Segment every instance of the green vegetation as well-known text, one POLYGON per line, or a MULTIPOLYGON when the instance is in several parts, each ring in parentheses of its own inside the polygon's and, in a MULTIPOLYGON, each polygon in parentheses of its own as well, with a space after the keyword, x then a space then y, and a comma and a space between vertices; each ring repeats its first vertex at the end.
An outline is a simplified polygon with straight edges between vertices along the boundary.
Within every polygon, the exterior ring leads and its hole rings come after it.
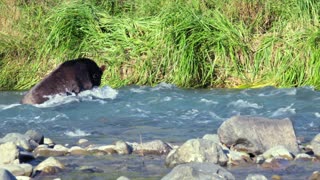
POLYGON ((115 87, 131 84, 146 85, 152 85, 162 82, 172 83, 182 87, 256 87, 268 85, 283 87, 288 87, 310 85, 320 89, 320 18, 320 1, 316 0, 165 0, 107 0, 103 1, 93 0, 0 0, 0 90, 15 90, 28 89, 39 81, 54 68, 65 60, 81 57, 88 57, 94 59, 100 64, 107 64, 107 69, 103 77, 103 83, 115 87))

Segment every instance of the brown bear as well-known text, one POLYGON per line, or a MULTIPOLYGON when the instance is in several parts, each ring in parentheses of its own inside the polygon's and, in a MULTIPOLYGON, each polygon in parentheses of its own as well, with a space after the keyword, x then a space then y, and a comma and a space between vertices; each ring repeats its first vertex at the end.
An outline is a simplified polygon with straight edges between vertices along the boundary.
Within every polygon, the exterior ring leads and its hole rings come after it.
POLYGON ((70 60, 63 63, 29 91, 25 95, 22 100, 22 104, 40 104, 44 102, 49 99, 48 96, 58 94, 70 94, 72 93, 77 94, 82 91, 92 89, 92 88, 101 84, 101 77, 105 69, 104 65, 100 67, 92 60, 87 58, 77 58, 79 59, 70 60))

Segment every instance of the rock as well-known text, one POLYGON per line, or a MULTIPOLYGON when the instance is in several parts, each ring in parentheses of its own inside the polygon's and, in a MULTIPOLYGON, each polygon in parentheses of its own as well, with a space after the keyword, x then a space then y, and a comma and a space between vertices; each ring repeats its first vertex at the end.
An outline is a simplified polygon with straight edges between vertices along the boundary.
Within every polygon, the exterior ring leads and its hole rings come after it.
POLYGON ((20 151, 19 154, 19 159, 20 163, 22 163, 30 161, 36 158, 34 156, 31 152, 25 151, 20 151))
POLYGON ((19 163, 19 151, 17 146, 12 142, 6 142, 8 143, 0 144, 0 164, 11 164, 15 162, 19 163))
POLYGON ((10 171, 13 175, 18 176, 31 176, 33 169, 32 165, 28 164, 9 164, 5 165, 0 165, 0 168, 6 169, 6 170, 10 171))
POLYGON ((282 177, 279 175, 272 175, 271 179, 274 180, 282 180, 282 177))
POLYGON ((219 145, 219 144, 213 142, 209 140, 201 139, 191 139, 186 142, 177 149, 170 152, 166 158, 165 162, 167 166, 172 167, 179 164, 193 162, 206 162, 215 163, 221 165, 226 165, 228 159, 219 145))
POLYGON ((86 139, 79 139, 78 144, 80 145, 87 144, 89 141, 86 139))
POLYGON ((16 180, 16 177, 9 172, 8 170, 0 168, 0 179, 3 180, 16 180))
POLYGON ((216 134, 207 134, 203 136, 203 140, 204 139, 210 140, 216 143, 220 143, 219 136, 216 134))
POLYGON ((311 142, 311 144, 313 152, 316 157, 320 158, 320 133, 316 135, 311 142))
POLYGON ((60 161, 53 157, 50 157, 48 158, 36 166, 35 169, 37 171, 44 171, 44 170, 48 171, 49 168, 47 167, 54 167, 58 168, 63 169, 65 168, 64 163, 63 165, 60 161))
POLYGON ((206 162, 208 163, 194 163, 182 164, 177 166, 168 174, 161 179, 164 180, 179 180, 184 179, 193 180, 208 179, 221 180, 234 180, 235 178, 232 174, 225 169, 216 164, 210 163, 206 162))
POLYGON ((94 166, 83 166, 78 169, 82 172, 89 173, 103 173, 104 171, 103 170, 98 168, 94 166))
POLYGON ((320 172, 318 171, 314 171, 312 175, 307 179, 310 180, 319 180, 320 178, 320 172))
POLYGON ((271 148, 262 154, 262 155, 265 159, 274 158, 281 158, 289 160, 293 160, 293 157, 291 153, 283 146, 275 146, 271 148))
POLYGON ((155 140, 153 141, 152 141, 144 143, 132 143, 131 145, 133 149, 134 153, 146 155, 147 154, 154 154, 158 155, 167 154, 172 150, 171 146, 170 146, 166 143, 160 140, 155 140))
POLYGON ((130 179, 124 176, 121 176, 116 179, 118 180, 130 180, 130 179))
POLYGON ((222 124, 218 129, 218 133, 221 143, 225 144, 230 147, 232 147, 237 150, 244 151, 255 154, 260 154, 273 147, 278 145, 282 145, 287 148, 290 152, 295 153, 299 152, 297 141, 296 143, 296 138, 292 123, 288 118, 280 120, 270 119, 258 117, 242 116, 235 116, 222 123, 222 124))
POLYGON ((58 144, 54 146, 53 149, 57 151, 62 151, 66 153, 64 154, 68 153, 69 149, 62 145, 58 144))
POLYGON ((44 147, 40 147, 36 148, 33 152, 34 156, 37 157, 43 157, 58 156, 63 156, 67 154, 68 153, 68 149, 67 151, 62 150, 58 150, 50 148, 44 147))
POLYGON ((30 137, 29 136, 18 133, 10 133, 6 135, 6 136, 1 139, 0 138, 0 143, 12 142, 18 146, 28 151, 31 151, 35 149, 38 145, 34 140, 30 139, 30 137))
POLYGON ((113 144, 115 145, 115 149, 117 152, 117 153, 122 155, 125 154, 130 154, 132 153, 132 149, 126 142, 122 141, 117 141, 113 144))
POLYGON ((262 165, 261 163, 261 167, 268 169, 278 170, 282 170, 285 169, 290 166, 290 164, 288 160, 284 159, 270 158, 271 159, 266 159, 262 165))
POLYGON ((16 176, 16 179, 19 180, 31 180, 31 177, 25 176, 16 176))
POLYGON ((44 144, 46 144, 50 146, 54 146, 56 144, 49 138, 44 138, 44 144))
POLYGON ((227 154, 226 154, 228 158, 228 165, 237 165, 244 164, 249 163, 247 162, 253 163, 253 161, 250 157, 250 155, 244 152, 230 151, 229 150, 227 154))
POLYGON ((298 160, 306 161, 310 161, 314 160, 314 157, 313 157, 309 155, 304 153, 299 153, 301 154, 297 154, 295 158, 295 161, 300 161, 298 160))
POLYGON ((264 175, 258 174, 249 174, 246 178, 245 180, 268 180, 264 175))
POLYGON ((88 153, 86 150, 78 146, 74 146, 70 148, 68 152, 72 155, 87 155, 88 153))
POLYGON ((38 144, 43 144, 44 142, 44 136, 38 132, 34 130, 29 130, 24 134, 27 136, 31 139, 33 140, 38 144))
POLYGON ((103 145, 105 146, 101 146, 96 149, 92 148, 94 149, 90 149, 89 147, 88 151, 93 152, 95 151, 96 152, 95 150, 102 151, 107 154, 115 154, 117 153, 116 146, 114 145, 103 145))

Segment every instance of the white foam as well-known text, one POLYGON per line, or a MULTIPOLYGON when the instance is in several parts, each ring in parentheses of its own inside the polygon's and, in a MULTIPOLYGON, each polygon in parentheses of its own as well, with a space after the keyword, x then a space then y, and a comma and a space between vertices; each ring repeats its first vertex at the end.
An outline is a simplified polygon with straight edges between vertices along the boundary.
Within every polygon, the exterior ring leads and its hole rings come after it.
POLYGON ((318 118, 320 118, 320 113, 316 112, 316 113, 313 114, 318 118))
POLYGON ((202 102, 208 104, 220 104, 216 101, 210 100, 203 98, 199 100, 201 101, 199 102, 202 102))
POLYGON ((91 134, 84 131, 80 129, 77 129, 73 131, 67 131, 63 133, 66 135, 72 137, 78 137, 87 136, 91 135, 91 134))
POLYGON ((92 88, 94 89, 84 91, 79 93, 78 96, 83 97, 87 97, 89 96, 102 99, 115 99, 117 97, 118 93, 118 91, 108 86, 105 86, 101 88, 92 88))
POLYGON ((272 117, 273 117, 289 114, 294 114, 296 113, 294 108, 291 107, 295 104, 292 104, 290 105, 289 106, 277 109, 276 111, 272 113, 272 117))
MULTIPOLYGON (((80 102, 81 100, 90 101, 98 98, 99 99, 114 99, 117 97, 118 91, 108 86, 105 86, 101 88, 95 88, 81 92, 77 95, 73 93, 70 95, 61 94, 57 94, 52 96, 46 96, 50 99, 44 102, 45 103, 34 105, 37 107, 42 108, 53 107, 57 106, 74 102, 80 102)), ((102 103, 101 101, 98 102, 102 103)))
POLYGON ((13 108, 21 105, 22 104, 11 104, 9 105, 0 105, 0 110, 5 110, 13 108))
POLYGON ((245 101, 241 99, 240 99, 236 101, 234 101, 232 102, 227 105, 229 108, 229 106, 233 106, 239 108, 252 108, 259 109, 263 108, 263 106, 259 106, 259 105, 255 103, 251 103, 247 101, 245 101))
POLYGON ((131 88, 130 91, 136 93, 144 93, 147 91, 142 88, 131 88))

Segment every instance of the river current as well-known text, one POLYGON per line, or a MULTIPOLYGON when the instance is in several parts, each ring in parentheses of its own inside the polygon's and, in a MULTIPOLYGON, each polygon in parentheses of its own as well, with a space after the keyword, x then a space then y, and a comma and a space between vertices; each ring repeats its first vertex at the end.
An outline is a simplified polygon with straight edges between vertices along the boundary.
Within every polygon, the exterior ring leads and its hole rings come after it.
MULTIPOLYGON (((288 118, 292 120, 297 137, 304 142, 309 142, 314 136, 320 132, 320 92, 315 90, 311 87, 291 88, 281 88, 267 87, 255 89, 182 89, 170 84, 162 83, 155 87, 143 86, 131 86, 115 89, 106 86, 83 92, 76 96, 55 96, 43 104, 39 105, 21 105, 20 100, 25 92, 0 92, 0 137, 11 132, 25 133, 28 129, 34 129, 51 138, 57 143, 69 145, 75 145, 79 138, 84 138, 95 144, 110 144, 117 140, 136 142, 160 139, 167 142, 180 144, 191 138, 200 138, 206 134, 216 133, 222 122, 235 115, 249 115, 277 119, 288 118)), ((159 166, 156 173, 141 173, 141 167, 134 170, 124 170, 136 173, 136 177, 154 177, 158 178, 170 170, 163 167, 163 160, 151 159, 153 166, 159 166)), ((108 161, 115 163, 131 157, 123 157, 108 161)), ((94 157, 84 160, 88 162, 97 163, 98 159, 94 157)), ((131 161, 132 166, 139 164, 131 161)), ((74 158, 74 163, 81 160, 74 158)), ((148 161, 147 157, 144 161, 148 161)))

